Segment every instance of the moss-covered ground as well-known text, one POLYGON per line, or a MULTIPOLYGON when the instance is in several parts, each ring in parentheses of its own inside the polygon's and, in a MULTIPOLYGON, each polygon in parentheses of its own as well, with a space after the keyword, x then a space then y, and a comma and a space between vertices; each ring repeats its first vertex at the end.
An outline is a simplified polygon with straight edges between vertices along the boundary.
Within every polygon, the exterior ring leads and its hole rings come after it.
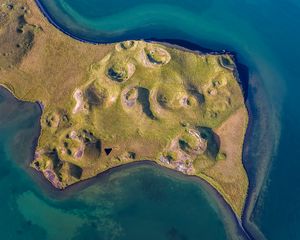
POLYGON ((248 179, 242 164, 242 149, 248 118, 241 89, 238 83, 237 72, 233 57, 229 54, 205 54, 195 53, 157 43, 152 43, 141 41, 130 41, 108 45, 93 45, 76 41, 58 31, 44 19, 33 0, 12 1, 4 2, 0 7, 0 42, 0 83, 10 90, 15 96, 23 100, 41 102, 43 106, 41 121, 42 128, 35 156, 31 165, 39 171, 57 188, 64 188, 75 183, 94 176, 110 168, 135 161, 152 160, 163 166, 177 170, 185 174, 198 176, 206 180, 218 190, 238 215, 241 215, 248 188, 248 179))

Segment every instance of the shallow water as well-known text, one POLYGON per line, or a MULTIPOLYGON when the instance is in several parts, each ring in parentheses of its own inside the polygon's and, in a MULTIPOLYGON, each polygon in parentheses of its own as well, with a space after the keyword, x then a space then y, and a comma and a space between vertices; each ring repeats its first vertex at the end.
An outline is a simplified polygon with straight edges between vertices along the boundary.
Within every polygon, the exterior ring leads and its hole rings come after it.
MULTIPOLYGON (((209 0, 191 1, 161 0, 144 1, 132 0, 125 1, 117 0, 106 1, 92 0, 55 0, 51 1, 39 0, 47 12, 59 26, 63 30, 81 39, 98 42, 108 42, 127 39, 140 38, 177 39, 185 40, 215 50, 225 49, 237 52, 239 61, 249 66, 249 96, 247 103, 251 109, 253 120, 248 135, 248 143, 245 149, 245 163, 251 182, 250 199, 254 199, 258 192, 260 184, 266 174, 264 170, 270 157, 272 161, 268 177, 263 186, 263 191, 259 195, 258 201, 252 214, 251 201, 247 202, 248 210, 244 215, 255 222, 268 239, 300 239, 300 232, 296 230, 300 224, 300 190, 299 186, 300 178, 298 171, 300 164, 299 158, 300 152, 298 137, 300 133, 299 123, 300 111, 298 105, 300 68, 298 67, 300 34, 300 0, 247 0, 235 1, 209 0)), ((216 215, 211 214, 205 221, 215 221, 210 223, 210 228, 219 227, 216 215)), ((160 221, 162 216, 158 210, 157 215, 152 220, 153 224, 160 221)), ((12 171, 3 163, 4 177, 12 171)), ((15 148, 5 151, 7 162, 11 162, 9 153, 15 148)), ((182 206, 188 206, 185 199, 180 197, 182 206)), ((21 203, 33 197, 23 196, 21 203)), ((9 146, 9 141, 4 139, 5 145, 9 146)), ((247 228, 252 229, 250 225, 245 222, 247 228)), ((136 214, 135 221, 141 220, 136 214)), ((42 234, 45 230, 40 229, 38 232, 42 234)), ((206 208, 211 209, 206 201, 206 208)), ((181 239, 178 234, 174 239, 181 239)), ((191 187, 188 183, 185 188, 191 187)), ((21 178, 25 174, 19 174, 21 178)), ((159 184, 162 179, 158 178, 159 184)))

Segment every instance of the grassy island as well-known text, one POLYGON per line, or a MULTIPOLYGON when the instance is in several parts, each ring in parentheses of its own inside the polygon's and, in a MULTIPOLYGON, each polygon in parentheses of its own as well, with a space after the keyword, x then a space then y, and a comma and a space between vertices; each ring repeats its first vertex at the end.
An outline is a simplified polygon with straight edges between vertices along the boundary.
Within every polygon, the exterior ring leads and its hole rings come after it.
POLYGON ((161 165, 181 172, 185 174, 199 176, 216 188, 233 209, 237 215, 241 215, 248 188, 248 179, 242 163, 242 149, 248 121, 248 116, 241 89, 238 83, 236 66, 233 57, 229 54, 204 54, 187 51, 158 43, 139 41, 130 41, 106 45, 94 45, 77 41, 67 36, 48 23, 32 0, 9 0, 0 5, 0 84, 6 87, 18 98, 25 101, 39 101, 43 109, 41 120, 41 131, 35 156, 30 166, 40 171, 56 188, 62 189, 70 185, 92 177, 111 168, 128 163, 146 160, 152 160, 161 165))

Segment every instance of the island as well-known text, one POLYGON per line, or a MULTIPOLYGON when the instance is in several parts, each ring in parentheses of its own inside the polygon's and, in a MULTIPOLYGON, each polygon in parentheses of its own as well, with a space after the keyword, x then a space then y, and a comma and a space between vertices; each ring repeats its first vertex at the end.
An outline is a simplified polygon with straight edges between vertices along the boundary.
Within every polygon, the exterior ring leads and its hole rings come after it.
POLYGON ((242 154, 245 135, 248 123, 248 116, 234 56, 229 53, 207 53, 195 52, 172 45, 163 43, 131 40, 112 44, 94 44, 78 41, 68 36, 49 23, 33 0, 10 0, 0 4, 0 84, 6 88, 17 98, 24 101, 38 102, 42 108, 41 131, 31 166, 44 175, 55 188, 62 189, 121 165, 146 160, 150 160, 164 167, 173 169, 187 175, 197 176, 206 181, 217 190, 232 208, 238 217, 241 217, 248 189, 248 178, 242 162, 242 154))

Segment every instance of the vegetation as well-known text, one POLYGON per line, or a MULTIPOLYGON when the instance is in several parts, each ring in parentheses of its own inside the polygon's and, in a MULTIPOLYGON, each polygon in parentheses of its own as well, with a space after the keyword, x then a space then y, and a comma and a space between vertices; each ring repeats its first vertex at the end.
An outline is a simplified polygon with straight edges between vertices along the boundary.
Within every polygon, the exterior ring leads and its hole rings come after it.
POLYGON ((0 83, 7 88, 18 98, 29 101, 40 101, 43 106, 43 113, 41 117, 41 131, 35 157, 31 165, 38 170, 56 187, 61 189, 75 183, 92 177, 110 168, 131 162, 151 159, 161 165, 189 175, 196 175, 206 180, 218 190, 238 215, 241 215, 248 187, 247 176, 242 164, 242 149, 248 118, 241 89, 236 79, 237 73, 233 58, 228 54, 200 54, 186 51, 156 43, 147 43, 143 41, 129 41, 108 45, 93 45, 76 41, 58 31, 45 20, 35 5, 33 0, 10 1, 12 9, 7 10, 7 4, 1 5, 1 11, 9 12, 9 20, 1 21, 0 40, 6 44, 5 51, 12 53, 0 60, 0 83), (21 18, 23 33, 11 32, 19 22, 21 18), (9 43, 5 39, 8 33, 18 37, 12 39, 17 42, 9 43))

